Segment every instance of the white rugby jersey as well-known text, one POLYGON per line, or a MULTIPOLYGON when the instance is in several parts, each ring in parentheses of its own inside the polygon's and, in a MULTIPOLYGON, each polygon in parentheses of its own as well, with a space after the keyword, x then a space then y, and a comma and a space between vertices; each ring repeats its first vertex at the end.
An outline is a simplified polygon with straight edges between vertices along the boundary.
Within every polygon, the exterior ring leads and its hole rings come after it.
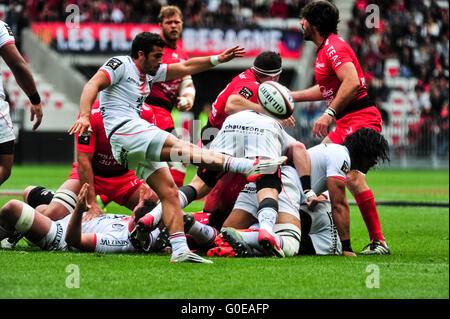
POLYGON ((349 153, 346 147, 338 144, 329 143, 331 144, 319 144, 307 150, 311 160, 311 184, 312 188, 316 194, 320 194, 324 192, 328 189, 327 184, 327 177, 334 177, 339 178, 345 181, 346 177, 351 165, 349 153))
POLYGON ((95 251, 101 253, 125 253, 136 252, 136 250, 131 243, 129 236, 128 226, 130 217, 126 215, 104 214, 89 221, 82 224, 82 233, 95 233, 96 237, 96 246, 95 251))
POLYGON ((100 71, 103 71, 108 77, 110 81, 110 85, 105 89, 100 92, 100 108, 102 113, 104 125, 107 136, 109 136, 110 131, 127 119, 135 119, 140 118, 141 110, 144 102, 151 90, 152 83, 166 80, 167 68, 167 64, 161 64, 155 76, 142 73, 138 68, 130 56, 117 56, 111 58, 100 67, 100 71))
MULTIPOLYGON (((7 44, 13 43, 15 42, 12 30, 11 29, 4 21, 0 20, 0 48, 7 44)), ((5 98, 5 93, 4 93, 2 76, 1 69, 0 72, 0 98, 5 98)))
POLYGON ((218 152, 237 157, 255 158, 258 156, 261 158, 277 158, 284 154, 289 146, 296 140, 288 134, 277 120, 269 116, 249 110, 245 110, 231 115, 227 117, 215 139, 211 142, 210 149, 218 152))

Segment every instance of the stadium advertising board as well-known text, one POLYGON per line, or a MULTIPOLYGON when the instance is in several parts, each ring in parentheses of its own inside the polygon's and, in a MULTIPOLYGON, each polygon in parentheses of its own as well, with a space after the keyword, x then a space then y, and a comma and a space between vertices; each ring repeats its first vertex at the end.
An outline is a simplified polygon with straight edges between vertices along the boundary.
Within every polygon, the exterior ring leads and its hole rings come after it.
MULTIPOLYGON (((215 28, 184 28, 182 36, 182 42, 185 50, 189 56, 200 56, 216 54, 228 48, 238 44, 246 49, 248 56, 255 56, 263 50, 271 50, 279 52, 283 58, 292 59, 299 59, 301 52, 302 42, 301 33, 296 30, 266 29, 260 28, 225 29, 215 28)), ((119 54, 128 52, 133 38, 142 31, 159 32, 159 26, 155 24, 103 24, 93 23, 81 24, 76 28, 70 28, 64 23, 33 23, 32 30, 39 38, 59 52, 82 54, 119 54)))

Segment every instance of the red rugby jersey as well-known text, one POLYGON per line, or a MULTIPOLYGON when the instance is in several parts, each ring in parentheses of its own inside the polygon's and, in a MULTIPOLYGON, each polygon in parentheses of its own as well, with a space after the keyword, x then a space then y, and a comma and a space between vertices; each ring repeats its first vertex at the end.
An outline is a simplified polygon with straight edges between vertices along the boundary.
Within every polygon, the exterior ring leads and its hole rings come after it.
POLYGON ((367 91, 364 74, 362 70, 355 54, 351 47, 337 34, 331 34, 317 50, 317 57, 315 65, 315 75, 316 81, 320 88, 323 97, 328 107, 334 99, 341 84, 341 82, 336 75, 336 71, 343 65, 348 62, 352 62, 354 64, 357 71, 360 82, 360 87, 355 98, 350 104, 361 99, 367 95, 367 91))
POLYGON ((92 131, 90 135, 84 134, 80 136, 76 136, 76 146, 78 151, 89 153, 93 153, 92 164, 94 174, 99 176, 106 177, 120 176, 128 172, 128 169, 120 165, 114 158, 112 152, 111 147, 106 135, 101 114, 99 107, 99 99, 92 105, 90 121, 92 131))
MULTIPOLYGON (((171 112, 173 106, 176 105, 179 88, 183 78, 179 78, 169 81, 161 82, 157 82, 153 84, 149 95, 147 101, 151 104, 158 105, 156 106, 164 107, 167 111, 171 112), (157 100, 162 100, 164 103, 158 103, 157 100)), ((169 64, 181 62, 188 60, 188 56, 184 50, 181 45, 181 41, 178 41, 175 50, 167 47, 164 48, 164 53, 162 59, 162 64, 169 64)))
POLYGON ((208 119, 210 124, 214 127, 221 129, 223 123, 228 116, 225 112, 225 106, 228 99, 230 95, 238 94, 251 101, 258 104, 257 91, 260 83, 255 73, 252 69, 248 69, 237 76, 233 78, 231 82, 227 85, 225 89, 221 91, 214 103, 212 105, 212 109, 208 119))

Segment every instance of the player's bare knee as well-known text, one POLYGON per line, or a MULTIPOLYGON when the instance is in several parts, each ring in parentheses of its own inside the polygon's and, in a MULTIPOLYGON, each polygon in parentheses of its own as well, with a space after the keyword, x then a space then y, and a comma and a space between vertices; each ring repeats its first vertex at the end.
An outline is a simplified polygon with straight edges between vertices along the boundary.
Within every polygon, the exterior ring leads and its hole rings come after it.
POLYGON ((366 180, 365 175, 361 173, 358 171, 352 170, 347 174, 346 179, 346 184, 351 193, 355 195, 356 194, 360 193, 360 192, 369 188, 366 182, 366 180))
POLYGON ((2 223, 6 223, 12 226, 14 226, 17 221, 20 217, 23 207, 23 203, 17 200, 10 200, 4 205, 0 211, 0 219, 2 223))

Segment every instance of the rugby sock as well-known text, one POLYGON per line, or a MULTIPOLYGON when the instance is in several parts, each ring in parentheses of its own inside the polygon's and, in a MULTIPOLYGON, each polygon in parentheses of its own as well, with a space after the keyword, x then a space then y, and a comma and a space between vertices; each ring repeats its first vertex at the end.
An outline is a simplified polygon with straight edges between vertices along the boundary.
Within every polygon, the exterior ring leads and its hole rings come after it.
MULTIPOLYGON (((184 186, 179 189, 179 196, 180 204, 181 208, 185 208, 189 203, 196 199, 197 194, 196 189, 189 185, 186 186, 184 186)), ((153 221, 153 227, 157 227, 155 226, 158 225, 161 220, 162 216, 162 205, 163 204, 159 203, 158 204, 151 212, 147 214, 143 217, 141 219, 145 220, 146 218, 145 216, 149 215, 153 216, 154 220, 153 221)))
POLYGON ((205 245, 205 246, 213 243, 218 233, 216 229, 208 225, 206 225, 202 224, 197 221, 195 221, 195 222, 192 226, 187 233, 192 236, 193 236, 196 242, 200 245, 205 245))
POLYGON ((149 245, 147 249, 147 251, 149 250, 155 245, 157 237, 158 237, 161 232, 162 231, 158 228, 156 228, 156 229, 151 232, 150 231, 149 238, 149 245))
POLYGON ((184 232, 177 232, 175 233, 174 233, 169 236, 169 240, 172 248, 172 254, 175 256, 185 253, 190 251, 188 246, 187 244, 186 237, 184 232))
POLYGON ((363 218, 369 233, 370 239, 371 241, 376 238, 384 243, 384 238, 382 234, 380 222, 373 193, 370 189, 365 191, 364 191, 355 196, 355 200, 358 206, 363 218))
POLYGON ((250 247, 255 248, 259 248, 258 237, 259 232, 258 230, 248 231, 247 230, 245 231, 238 230, 243 239, 250 247))
POLYGON ((226 158, 223 165, 223 170, 225 171, 229 171, 239 173, 244 173, 251 169, 253 166, 254 161, 244 158, 238 158, 230 156, 226 156, 226 158))
POLYGON ((275 199, 271 198, 266 198, 262 200, 258 208, 257 215, 258 220, 260 225, 260 229, 264 229, 268 231, 273 235, 273 227, 275 224, 278 212, 278 203, 275 199))
POLYGON ((191 202, 197 198, 197 192, 195 188, 189 185, 187 185, 179 188, 179 195, 180 205, 182 209, 189 205, 191 202))

